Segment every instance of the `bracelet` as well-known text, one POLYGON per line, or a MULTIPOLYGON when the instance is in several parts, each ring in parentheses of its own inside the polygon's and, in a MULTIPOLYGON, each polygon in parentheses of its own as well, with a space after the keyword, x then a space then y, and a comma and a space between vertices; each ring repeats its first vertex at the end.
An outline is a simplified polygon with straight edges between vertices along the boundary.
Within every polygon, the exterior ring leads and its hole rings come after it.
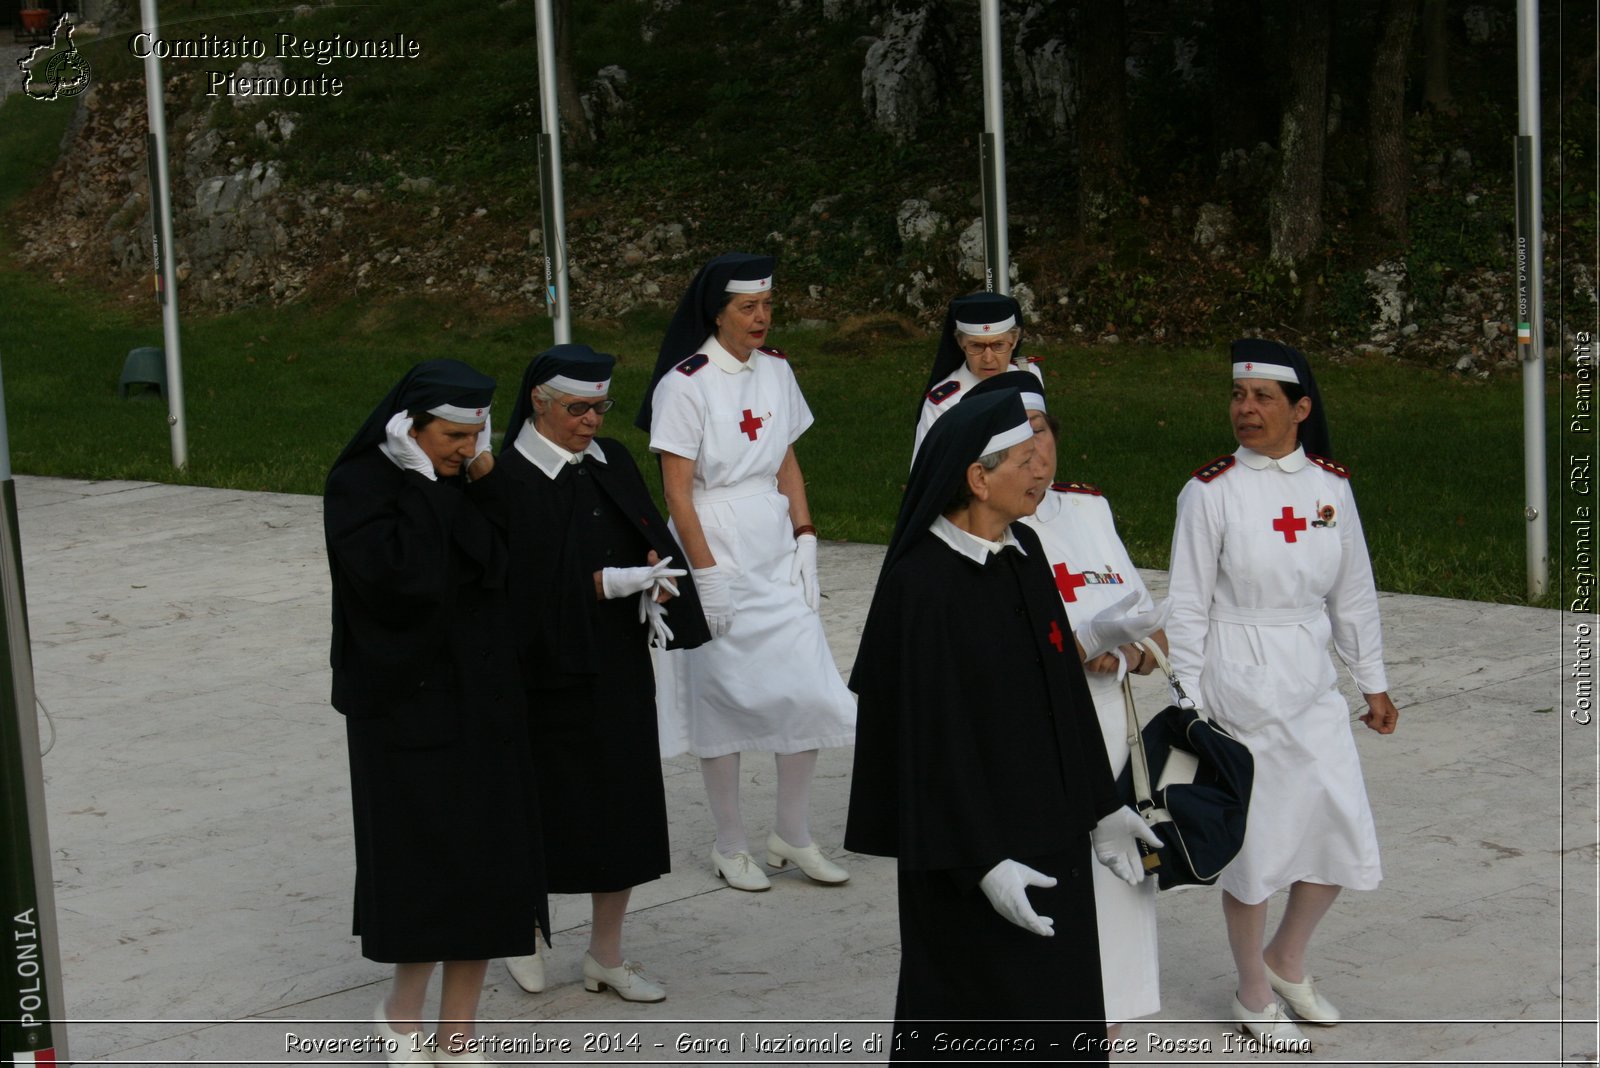
POLYGON ((1139 660, 1132 670, 1135 673, 1140 673, 1144 667, 1146 662, 1147 654, 1146 650, 1142 644, 1139 647, 1139 660))
POLYGON ((815 537, 817 532, 815 526, 811 524, 805 524, 794 529, 793 535, 797 540, 801 535, 810 534, 815 537))

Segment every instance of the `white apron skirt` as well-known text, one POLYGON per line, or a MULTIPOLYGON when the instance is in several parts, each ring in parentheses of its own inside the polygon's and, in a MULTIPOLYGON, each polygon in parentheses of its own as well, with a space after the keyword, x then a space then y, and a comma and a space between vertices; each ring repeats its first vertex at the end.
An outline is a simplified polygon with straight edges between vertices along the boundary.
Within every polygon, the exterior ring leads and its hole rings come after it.
POLYGON ((855 704, 836 667, 826 641, 820 615, 805 605, 803 585, 789 582, 795 546, 787 500, 768 480, 762 488, 712 490, 696 497, 695 507, 711 551, 728 581, 735 610, 730 630, 706 644, 692 650, 654 650, 661 749, 664 758, 686 752, 704 758, 744 751, 795 752, 854 744, 855 704))
MULTIPOLYGON (((1106 1020, 1113 1023, 1144 1017, 1160 1010, 1159 967, 1155 902, 1158 888, 1156 878, 1150 876, 1134 887, 1114 875, 1105 865, 1093 863, 1092 874, 1098 930, 1106 1020)), ((1121 773, 1129 757, 1126 717, 1121 687, 1114 674, 1086 673, 1114 778, 1121 773)))
POLYGON ((1256 904, 1299 880, 1362 890, 1375 889, 1381 879, 1378 843, 1345 698, 1338 692, 1336 671, 1327 651, 1330 634, 1328 618, 1321 608, 1301 612, 1298 621, 1244 622, 1220 619, 1214 609, 1200 682, 1206 713, 1251 749, 1256 767, 1244 848, 1222 874, 1217 884, 1245 904, 1256 904))

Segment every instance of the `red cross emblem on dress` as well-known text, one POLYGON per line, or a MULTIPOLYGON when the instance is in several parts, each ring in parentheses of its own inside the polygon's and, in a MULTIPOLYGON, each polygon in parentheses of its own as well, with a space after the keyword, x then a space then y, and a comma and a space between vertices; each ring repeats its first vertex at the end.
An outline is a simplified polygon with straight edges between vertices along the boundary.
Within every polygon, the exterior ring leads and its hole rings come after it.
POLYGON ((1058 623, 1052 619, 1048 638, 1058 653, 1063 652, 1065 647, 1064 637, 1058 623))
POLYGON ((1296 543, 1296 533, 1307 529, 1307 521, 1303 518, 1294 516, 1292 507, 1284 506, 1281 517, 1272 521, 1272 527, 1283 534, 1286 543, 1296 543))
POLYGON ((757 431, 763 426, 764 418, 754 416, 750 409, 744 409, 743 414, 743 419, 738 425, 738 429, 745 433, 750 441, 755 441, 757 437, 757 431))
POLYGON ((1081 572, 1075 573, 1069 571, 1064 563, 1054 564, 1053 571, 1058 591, 1064 602, 1076 602, 1076 589, 1086 585, 1086 580, 1081 572))

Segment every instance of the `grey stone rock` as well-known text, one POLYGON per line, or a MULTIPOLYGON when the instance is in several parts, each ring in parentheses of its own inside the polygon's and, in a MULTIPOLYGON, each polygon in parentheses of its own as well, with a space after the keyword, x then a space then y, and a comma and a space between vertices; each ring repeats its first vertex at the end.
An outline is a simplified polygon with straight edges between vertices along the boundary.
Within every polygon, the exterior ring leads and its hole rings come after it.
POLYGON ((893 11, 887 18, 882 34, 867 51, 861 77, 863 107, 874 127, 903 144, 914 138, 924 122, 934 114, 938 97, 938 75, 929 51, 935 46, 935 7, 926 7, 893 11))
POLYGON ((981 281, 985 278, 986 270, 983 241, 984 237, 983 217, 979 216, 960 233, 958 240, 958 268, 963 275, 969 278, 981 281))
POLYGON ((1070 134, 1078 105, 1077 66, 1070 43, 1058 35, 1050 35, 1040 27, 1059 20, 1059 13, 1045 4, 1031 3, 1018 21, 1011 48, 1017 99, 1023 114, 1052 138, 1064 138, 1070 134))
POLYGON ((1209 250, 1213 257, 1220 255, 1226 250, 1226 245, 1234 232, 1235 218, 1230 206, 1206 203, 1199 207, 1193 232, 1193 241, 1196 246, 1209 250))
POLYGON ((910 198, 903 201, 899 207, 896 217, 897 230, 902 242, 906 244, 927 244, 949 230, 949 222, 942 214, 933 209, 929 201, 919 198, 910 198))
POLYGON ((1407 276, 1404 261, 1389 260, 1365 272, 1365 280, 1376 311, 1373 333, 1375 337, 1385 330, 1396 329, 1402 324, 1406 305, 1404 287, 1407 276))

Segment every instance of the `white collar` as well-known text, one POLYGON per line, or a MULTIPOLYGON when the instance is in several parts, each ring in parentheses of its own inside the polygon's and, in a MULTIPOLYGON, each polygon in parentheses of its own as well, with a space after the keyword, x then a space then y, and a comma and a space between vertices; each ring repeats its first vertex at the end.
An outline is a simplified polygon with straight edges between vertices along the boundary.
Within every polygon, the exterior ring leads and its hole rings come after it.
POLYGON ((749 360, 742 361, 723 347, 714 334, 709 336, 697 351, 708 356, 712 363, 724 372, 732 374, 754 370, 754 351, 749 360))
POLYGON ((1241 463, 1254 470, 1264 470, 1275 468, 1288 473, 1294 473, 1306 467, 1309 462, 1302 447, 1297 445, 1294 451, 1281 458, 1275 459, 1242 446, 1237 449, 1235 455, 1241 463))
POLYGON ((538 432, 531 419, 521 427, 513 446, 531 463, 549 478, 555 479, 563 466, 580 462, 583 456, 593 457, 603 464, 607 461, 596 440, 591 440, 582 454, 575 454, 551 441, 538 432))
POLYGON ((930 532, 941 539, 954 551, 980 565, 986 563, 990 554, 996 554, 1009 545, 1025 556, 1026 551, 1007 525, 999 541, 990 541, 963 530, 942 515, 935 518, 929 528, 930 532))

